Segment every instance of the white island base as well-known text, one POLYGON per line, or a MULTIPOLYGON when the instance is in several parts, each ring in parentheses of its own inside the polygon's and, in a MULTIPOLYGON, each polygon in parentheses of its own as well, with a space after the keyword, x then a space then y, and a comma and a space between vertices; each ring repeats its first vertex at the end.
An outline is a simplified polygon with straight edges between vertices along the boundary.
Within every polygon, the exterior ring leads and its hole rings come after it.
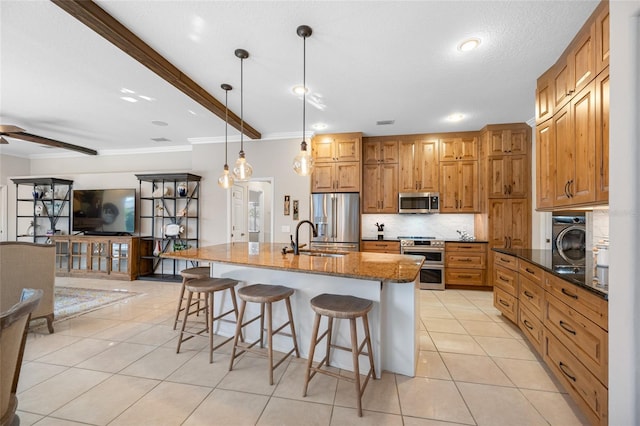
MULTIPOLYGON (((286 286, 295 289, 291 302, 300 354, 303 359, 308 357, 315 312, 311 309, 310 300, 321 293, 349 295, 372 300, 374 304, 369 319, 375 367, 379 379, 381 371, 386 371, 414 377, 418 355, 419 299, 417 282, 403 283, 385 282, 328 275, 298 272, 211 262, 211 276, 232 278, 241 281, 238 287, 260 283, 286 286)), ((351 347, 349 320, 334 321, 334 344, 351 347)), ((330 362, 332 366, 352 371, 352 355, 347 351, 333 350, 330 362)), ((287 316, 284 302, 273 303, 274 330, 286 321, 287 316)), ((288 352, 292 347, 291 338, 277 335, 274 339, 274 350, 288 352)), ((233 324, 218 321, 214 327, 215 333, 224 336, 232 336, 235 330, 233 324)), ((220 312, 222 303, 225 310, 232 307, 227 291, 221 298, 216 295, 215 315, 220 312)), ((258 339, 259 322, 257 321, 245 328, 247 342, 258 339)), ((259 314, 259 304, 248 303, 244 319, 249 319, 259 314)), ((316 350, 314 359, 319 362, 324 356, 324 339, 316 350)), ((358 319, 358 342, 362 341, 364 334, 360 319, 358 319)), ((366 371, 366 360, 363 356, 360 361, 361 371, 366 371)), ((326 318, 322 318, 320 334, 326 329, 326 318)), ((290 331, 286 326, 284 332, 290 331)))

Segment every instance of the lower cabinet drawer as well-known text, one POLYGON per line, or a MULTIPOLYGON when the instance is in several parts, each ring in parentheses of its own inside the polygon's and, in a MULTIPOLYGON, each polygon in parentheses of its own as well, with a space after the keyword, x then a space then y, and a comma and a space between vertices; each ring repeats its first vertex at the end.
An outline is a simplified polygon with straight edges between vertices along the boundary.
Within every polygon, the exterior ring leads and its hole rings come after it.
POLYGON ((486 285, 485 280, 485 269, 465 269, 445 268, 445 284, 468 285, 479 286, 486 285))
POLYGON ((547 365, 560 381, 589 418, 592 424, 608 425, 608 389, 582 365, 574 355, 545 327, 544 332, 544 359, 547 365))
POLYGON ((515 256, 507 255, 502 253, 496 252, 494 256, 494 263, 501 266, 516 271, 518 270, 518 260, 515 256))
POLYGON ((547 292, 551 294, 572 307, 586 317, 597 324, 605 330, 608 330, 608 301, 560 278, 546 272, 545 277, 545 285, 547 292))
POLYGON ((494 294, 494 307, 501 311, 503 315, 509 319, 516 324, 518 323, 518 299, 515 297, 495 286, 493 290, 494 294))
POLYGON ((455 252, 450 253, 445 253, 445 267, 462 268, 467 268, 482 269, 486 268, 486 253, 468 252, 463 253, 455 252))
POLYGON ((519 279, 517 271, 512 270, 499 265, 496 263, 493 269, 493 286, 501 289, 505 292, 510 294, 515 297, 519 294, 518 283, 519 279))
POLYGON ((544 321, 545 325, 572 353, 576 355, 585 366, 604 384, 608 384, 608 333, 591 321, 552 295, 547 295, 545 302, 545 314, 544 321))
POLYGON ((534 314, 541 322, 543 318, 544 298, 544 291, 543 287, 530 280, 521 274, 519 275, 519 300, 521 305, 526 305, 532 314, 534 314))
POLYGON ((534 346, 538 353, 542 355, 543 333, 543 326, 541 321, 527 309, 520 300, 518 322, 519 327, 532 345, 534 346))

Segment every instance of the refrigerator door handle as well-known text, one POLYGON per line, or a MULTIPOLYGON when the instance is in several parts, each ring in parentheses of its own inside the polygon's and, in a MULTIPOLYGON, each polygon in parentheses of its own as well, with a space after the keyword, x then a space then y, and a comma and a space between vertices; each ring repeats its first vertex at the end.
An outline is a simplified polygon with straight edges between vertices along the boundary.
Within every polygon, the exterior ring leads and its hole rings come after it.
POLYGON ((333 222, 333 226, 331 238, 335 240, 337 236, 337 229, 338 215, 337 217, 338 211, 338 201, 335 195, 332 195, 332 214, 334 219, 333 222))

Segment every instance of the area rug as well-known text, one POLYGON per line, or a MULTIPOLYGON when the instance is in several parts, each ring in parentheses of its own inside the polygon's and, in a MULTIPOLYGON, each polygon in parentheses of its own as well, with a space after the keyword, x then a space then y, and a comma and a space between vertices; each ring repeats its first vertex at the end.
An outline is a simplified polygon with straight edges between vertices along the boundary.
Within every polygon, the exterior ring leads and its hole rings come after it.
POLYGON ((141 294, 134 292, 68 287, 56 286, 54 294, 54 317, 56 321, 67 319, 90 312, 117 302, 141 294))

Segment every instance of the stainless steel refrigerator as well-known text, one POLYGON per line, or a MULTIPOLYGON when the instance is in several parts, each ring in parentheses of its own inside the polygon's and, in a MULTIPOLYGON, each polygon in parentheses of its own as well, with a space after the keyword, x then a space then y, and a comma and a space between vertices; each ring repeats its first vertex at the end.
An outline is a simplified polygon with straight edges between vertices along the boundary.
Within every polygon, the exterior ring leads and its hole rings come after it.
POLYGON ((319 250, 352 251, 359 251, 360 222, 359 193, 313 193, 311 197, 311 221, 318 226, 318 237, 311 237, 311 248, 319 250))

